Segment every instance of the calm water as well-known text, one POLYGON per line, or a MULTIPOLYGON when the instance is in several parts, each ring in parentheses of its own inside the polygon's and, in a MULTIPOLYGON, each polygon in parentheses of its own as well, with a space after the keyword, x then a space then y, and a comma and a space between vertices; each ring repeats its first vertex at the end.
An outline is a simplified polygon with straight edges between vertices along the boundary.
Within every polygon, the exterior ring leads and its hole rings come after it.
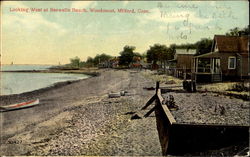
MULTIPOLYGON (((18 94, 35 90, 53 85, 54 83, 67 81, 70 80, 75 80, 84 79, 89 77, 88 75, 80 74, 70 74, 50 73, 34 73, 6 72, 2 72, 0 73, 1 79, 1 85, 0 87, 1 91, 1 95, 3 95, 18 94)), ((4 66, 2 67, 2 71, 7 70, 42 70, 47 68, 50 66, 32 65, 7 65, 9 66, 4 66)))
POLYGON ((45 70, 53 65, 2 65, 1 67, 1 71, 11 71, 26 70, 45 70))

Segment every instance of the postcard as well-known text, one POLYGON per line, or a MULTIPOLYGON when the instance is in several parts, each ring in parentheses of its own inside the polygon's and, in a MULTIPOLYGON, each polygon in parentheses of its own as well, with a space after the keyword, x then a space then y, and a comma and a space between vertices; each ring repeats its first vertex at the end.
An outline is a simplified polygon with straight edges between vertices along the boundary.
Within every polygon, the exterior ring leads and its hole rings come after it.
POLYGON ((245 156, 249 155, 249 128, 250 110, 249 101, 249 2, 244 0, 240 1, 233 1, 1 1, 1 38, 0 103, 1 141, 0 151, 1 156, 168 156, 245 156))

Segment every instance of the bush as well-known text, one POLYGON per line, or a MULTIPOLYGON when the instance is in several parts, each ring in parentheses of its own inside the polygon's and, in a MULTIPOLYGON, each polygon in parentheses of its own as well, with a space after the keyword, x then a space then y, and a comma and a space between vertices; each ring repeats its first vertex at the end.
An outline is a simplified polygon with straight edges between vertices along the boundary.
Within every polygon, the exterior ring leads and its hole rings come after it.
POLYGON ((239 82, 241 83, 236 83, 236 84, 232 86, 231 91, 243 92, 244 91, 249 91, 249 87, 246 87, 243 82, 239 82))

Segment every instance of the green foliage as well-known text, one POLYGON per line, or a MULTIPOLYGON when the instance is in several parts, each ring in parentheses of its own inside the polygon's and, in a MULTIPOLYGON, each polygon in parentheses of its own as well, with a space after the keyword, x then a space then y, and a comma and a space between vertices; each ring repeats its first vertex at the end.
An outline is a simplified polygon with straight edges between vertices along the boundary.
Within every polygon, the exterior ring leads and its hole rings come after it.
POLYGON ((196 55, 199 55, 211 52, 211 51, 213 40, 209 38, 202 38, 200 41, 196 42, 196 55))
POLYGON ((84 67, 92 67, 93 65, 93 58, 92 57, 88 57, 84 65, 84 67))
POLYGON ((136 52, 134 53, 134 57, 138 57, 142 58, 142 55, 140 53, 136 52))
POLYGON ((112 56, 102 53, 101 55, 98 54, 94 57, 93 62, 94 66, 96 66, 100 63, 110 60, 112 57, 112 56))
POLYGON ((174 43, 173 46, 177 49, 196 49, 196 45, 197 47, 196 43, 187 43, 185 44, 176 45, 174 43))
POLYGON ((230 31, 225 34, 228 36, 239 36, 239 34, 240 28, 236 27, 235 28, 228 30, 230 31))
POLYGON ((147 50, 146 58, 147 56, 147 61, 149 62, 153 62, 154 64, 158 61, 163 61, 168 60, 173 58, 175 51, 175 47, 168 48, 166 45, 156 44, 155 43, 152 47, 151 45, 149 50, 147 50))
POLYGON ((236 27, 235 28, 228 30, 230 31, 225 34, 228 36, 239 36, 240 34, 245 35, 249 35, 249 24, 247 27, 240 29, 242 28, 236 27))
POLYGON ((126 45, 123 49, 124 50, 120 52, 119 62, 119 66, 120 65, 128 66, 133 60, 134 55, 137 55, 133 52, 136 48, 134 46, 130 46, 126 45))
POLYGON ((91 67, 98 66, 98 64, 109 60, 113 57, 104 53, 100 54, 102 55, 97 54, 94 58, 90 57, 88 57, 86 63, 83 65, 86 67, 91 67))
POLYGON ((173 52, 174 50, 173 54, 174 52, 175 54, 175 49, 196 49, 196 55, 200 55, 202 54, 209 53, 211 50, 213 40, 209 38, 203 38, 201 39, 195 43, 189 43, 177 45, 175 44, 170 45, 170 49, 171 48, 173 52))
POLYGON ((80 58, 76 56, 76 57, 70 59, 70 66, 75 68, 79 68, 80 66, 80 58))
MULTIPOLYGON (((123 51, 120 52, 119 61, 119 65, 126 66, 128 66, 131 62, 135 62, 141 59, 145 59, 146 58, 148 62, 152 62, 155 64, 157 61, 164 62, 167 60, 170 60, 174 58, 174 54, 176 53, 176 49, 196 49, 196 55, 202 55, 200 54, 210 53, 213 41, 213 40, 209 38, 203 38, 201 39, 195 43, 189 43, 177 45, 172 43, 169 47, 165 46, 167 45, 155 44, 148 49, 145 54, 136 53, 133 51, 137 48, 134 46, 127 46, 129 45, 124 46, 123 51)), ((70 63, 68 66, 75 68, 96 66, 100 63, 110 60, 112 56, 102 53, 101 55, 97 54, 94 58, 90 57, 89 56, 86 62, 80 60, 80 58, 76 56, 76 57, 70 59, 70 63)), ((237 27, 234 28, 229 30, 230 31, 226 33, 226 35, 231 36, 239 36, 240 34, 245 35, 249 35, 249 25, 246 27, 241 29, 237 27)))

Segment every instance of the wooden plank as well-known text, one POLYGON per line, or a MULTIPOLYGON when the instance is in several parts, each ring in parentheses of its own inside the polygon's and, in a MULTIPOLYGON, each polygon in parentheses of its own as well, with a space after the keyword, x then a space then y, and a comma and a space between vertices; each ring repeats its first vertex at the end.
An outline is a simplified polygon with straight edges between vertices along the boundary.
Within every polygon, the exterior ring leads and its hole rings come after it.
POLYGON ((158 100, 159 98, 160 105, 163 109, 163 110, 168 118, 170 122, 171 126, 173 123, 176 123, 176 120, 175 119, 168 108, 167 105, 163 105, 162 103, 163 101, 163 97, 161 95, 161 90, 158 90, 157 95, 158 100))
POLYGON ((155 94, 146 104, 143 108, 142 106, 142 110, 146 109, 146 108, 154 102, 156 98, 155 94))
POLYGON ((151 110, 144 115, 145 118, 149 116, 156 108, 156 106, 154 106, 151 110))

